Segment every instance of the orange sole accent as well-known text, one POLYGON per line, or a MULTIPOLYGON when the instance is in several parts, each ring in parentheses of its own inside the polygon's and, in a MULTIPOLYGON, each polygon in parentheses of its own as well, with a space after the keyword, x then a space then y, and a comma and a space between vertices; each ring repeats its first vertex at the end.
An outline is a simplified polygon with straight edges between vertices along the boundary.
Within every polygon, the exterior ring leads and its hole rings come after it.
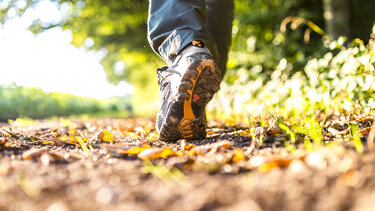
POLYGON ((195 79, 191 79, 193 85, 191 89, 187 90, 188 94, 190 95, 189 100, 185 101, 184 102, 184 116, 178 125, 178 128, 180 132, 182 138, 193 138, 193 129, 191 124, 196 118, 194 115, 191 104, 192 99, 193 95, 193 91, 198 80, 205 67, 209 66, 210 67, 212 72, 215 73, 215 69, 213 60, 207 59, 205 59, 200 63, 196 69, 198 71, 198 75, 195 79))

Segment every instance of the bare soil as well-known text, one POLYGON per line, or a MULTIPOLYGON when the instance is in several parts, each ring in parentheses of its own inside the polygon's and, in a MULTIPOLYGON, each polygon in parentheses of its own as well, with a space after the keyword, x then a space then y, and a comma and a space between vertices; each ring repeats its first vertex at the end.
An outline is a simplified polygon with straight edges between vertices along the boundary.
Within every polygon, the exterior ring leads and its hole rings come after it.
POLYGON ((249 128, 243 125, 227 126, 223 123, 211 122, 207 139, 189 141, 181 140, 174 143, 161 142, 155 138, 153 121, 146 119, 107 119, 36 121, 28 125, 16 123, 0 125, 0 141, 4 140, 0 150, 0 210, 171 210, 357 210, 375 210, 375 157, 371 147, 367 142, 371 129, 371 117, 356 118, 361 133, 364 152, 360 153, 355 148, 347 124, 353 117, 329 117, 323 127, 324 145, 307 150, 304 136, 298 136, 294 149, 286 147, 285 142, 289 140, 288 135, 272 127, 272 120, 267 127, 258 127, 253 135, 249 128), (97 135, 103 128, 114 136, 114 141, 108 142, 97 135), (80 137, 85 143, 81 144, 73 137, 80 137), (138 148, 144 153, 135 152, 138 148))

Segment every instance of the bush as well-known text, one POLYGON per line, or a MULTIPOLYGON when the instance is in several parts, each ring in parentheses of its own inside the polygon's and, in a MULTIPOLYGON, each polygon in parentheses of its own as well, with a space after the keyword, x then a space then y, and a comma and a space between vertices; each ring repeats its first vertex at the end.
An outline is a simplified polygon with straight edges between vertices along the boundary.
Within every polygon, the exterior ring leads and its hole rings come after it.
MULTIPOLYGON (((352 111, 358 105, 364 107, 368 113, 375 108, 375 104, 374 100, 375 94, 375 79, 374 75, 375 59, 374 55, 375 51, 374 40, 370 39, 368 47, 359 39, 354 40, 350 48, 344 47, 345 37, 340 37, 339 39, 331 42, 326 41, 325 45, 329 51, 323 57, 310 59, 305 67, 303 72, 297 72, 291 76, 289 74, 293 67, 285 58, 281 59, 278 65, 272 73, 270 79, 262 73, 262 66, 255 66, 250 69, 241 68, 236 73, 226 76, 238 79, 230 83, 223 82, 220 90, 208 107, 211 113, 215 114, 220 117, 225 116, 239 116, 246 112, 251 115, 262 114, 265 112, 270 112, 288 116, 297 113, 309 112, 319 110, 327 111, 332 110, 336 110, 346 112, 352 111)), ((372 36, 375 37, 375 25, 372 36)))
POLYGON ((80 114, 93 114, 101 112, 113 112, 126 110, 131 113, 131 106, 128 98, 112 98, 104 100, 100 100, 91 98, 75 96, 70 94, 54 93, 55 92, 48 93, 44 92, 40 89, 36 88, 28 88, 20 86, 12 85, 8 87, 4 87, 0 86, 0 121, 4 121, 22 116, 34 118, 43 118, 51 116, 64 116, 80 114))

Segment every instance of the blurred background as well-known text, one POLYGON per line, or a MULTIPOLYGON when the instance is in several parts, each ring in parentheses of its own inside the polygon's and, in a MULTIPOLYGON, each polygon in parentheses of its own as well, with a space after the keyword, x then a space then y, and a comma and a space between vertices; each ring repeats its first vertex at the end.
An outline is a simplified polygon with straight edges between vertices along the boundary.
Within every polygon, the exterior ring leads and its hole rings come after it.
MULTIPOLYGON (((19 117, 42 118, 53 116, 65 116, 81 114, 104 114, 121 117, 130 116, 154 116, 159 105, 159 91, 154 70, 166 64, 151 50, 147 41, 146 34, 148 1, 134 0, 109 1, 101 0, 0 0, 0 122, 19 117)), ((375 21, 375 1, 369 0, 235 0, 235 16, 232 33, 233 38, 227 74, 219 92, 209 106, 210 115, 218 117, 268 112, 287 114, 296 112, 296 108, 302 109, 351 109, 356 102, 373 110, 373 75, 374 64, 372 40, 374 33, 373 25, 375 21)))

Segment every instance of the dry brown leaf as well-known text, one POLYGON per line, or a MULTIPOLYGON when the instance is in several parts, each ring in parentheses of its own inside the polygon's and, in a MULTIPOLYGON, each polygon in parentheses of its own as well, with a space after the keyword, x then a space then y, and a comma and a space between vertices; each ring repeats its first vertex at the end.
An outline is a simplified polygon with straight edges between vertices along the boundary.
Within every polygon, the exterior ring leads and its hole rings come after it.
POLYGON ((210 144, 203 145, 197 146, 189 150, 189 156, 198 155, 203 155, 212 150, 216 150, 222 148, 228 148, 232 146, 233 144, 232 142, 224 140, 225 141, 220 141, 210 144))
POLYGON ((42 155, 44 151, 40 149, 36 149, 34 148, 32 149, 31 149, 27 151, 26 151, 22 154, 22 158, 25 160, 34 159, 38 158, 42 155))
POLYGON ((360 129, 359 132, 362 136, 364 136, 368 135, 371 130, 374 126, 370 126, 372 127, 368 127, 360 129))
POLYGON ((341 131, 338 130, 334 128, 330 127, 326 130, 334 137, 339 136, 341 136, 347 134, 350 132, 350 128, 345 129, 341 131))
POLYGON ((343 122, 333 122, 332 124, 333 128, 335 128, 337 130, 342 131, 347 129, 348 127, 347 123, 343 122))
POLYGON ((116 152, 117 152, 121 154, 125 154, 127 153, 129 149, 134 148, 138 148, 136 147, 142 148, 142 145, 138 144, 119 145, 117 144, 105 144, 104 146, 103 144, 103 149, 104 147, 107 151, 116 152))
POLYGON ((257 138, 258 137, 265 134, 266 132, 266 130, 262 127, 256 127, 254 130, 254 134, 257 138))
POLYGON ((267 130, 267 132, 269 135, 276 136, 282 134, 283 134, 283 133, 282 129, 278 126, 277 121, 274 121, 269 127, 267 130))
POLYGON ((8 133, 9 136, 12 137, 16 138, 20 135, 16 133, 14 133, 3 128, 3 132, 4 130, 7 134, 8 133))
POLYGON ((1 137, 0 140, 0 150, 5 148, 6 146, 6 142, 9 140, 5 137, 1 137))
POLYGON ((136 139, 140 140, 142 137, 138 134, 133 132, 129 132, 123 135, 128 136, 129 136, 136 139))

